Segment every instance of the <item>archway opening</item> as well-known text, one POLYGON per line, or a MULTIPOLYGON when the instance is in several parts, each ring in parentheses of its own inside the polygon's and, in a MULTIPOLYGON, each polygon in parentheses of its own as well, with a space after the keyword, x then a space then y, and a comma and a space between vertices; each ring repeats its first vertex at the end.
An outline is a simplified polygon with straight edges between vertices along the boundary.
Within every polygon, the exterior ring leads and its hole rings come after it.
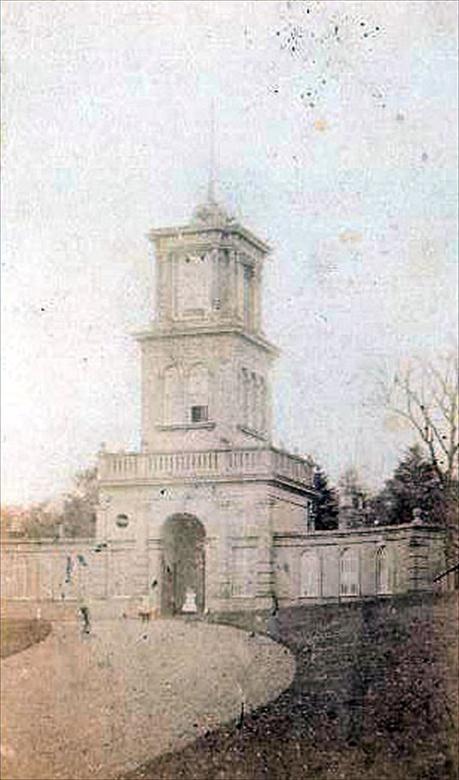
POLYGON ((205 529, 201 522, 193 515, 181 514, 167 518, 162 531, 162 552, 161 613, 167 615, 180 614, 186 612, 203 612, 205 604, 205 529))

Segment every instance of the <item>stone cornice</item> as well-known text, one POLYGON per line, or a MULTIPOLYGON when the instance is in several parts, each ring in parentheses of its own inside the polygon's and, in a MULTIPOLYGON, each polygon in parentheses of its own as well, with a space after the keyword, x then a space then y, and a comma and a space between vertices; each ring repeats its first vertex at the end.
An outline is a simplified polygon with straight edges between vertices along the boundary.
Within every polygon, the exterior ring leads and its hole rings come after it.
POLYGON ((165 424, 154 426, 159 430, 163 431, 178 430, 197 430, 208 429, 210 430, 216 428, 216 423, 212 421, 207 421, 203 422, 197 422, 175 423, 165 424))
POLYGON ((264 442, 268 442, 269 438, 266 433, 262 433, 254 429, 244 425, 238 425, 239 430, 255 438, 264 442))
POLYGON ((392 538, 399 538, 406 535, 410 536, 419 532, 424 535, 432 533, 437 534, 446 532, 441 526, 429 525, 415 526, 412 524, 401 524, 399 525, 378 526, 342 529, 338 529, 307 531, 303 533, 293 532, 280 532, 274 534, 275 538, 279 541, 287 544, 301 538, 307 538, 309 542, 319 544, 334 544, 338 541, 351 544, 361 539, 378 542, 392 538))
POLYGON ((140 342, 155 340, 162 340, 196 336, 235 335, 240 336, 255 345, 262 348, 268 353, 274 356, 278 356, 280 354, 278 349, 263 337, 258 335, 252 334, 243 329, 235 326, 225 325, 212 325, 203 326, 193 326, 185 328, 183 326, 176 329, 158 327, 148 330, 132 333, 133 337, 140 342))
POLYGON ((158 239, 163 238, 180 238, 181 235, 186 236, 199 235, 218 232, 227 236, 232 234, 240 236, 254 246, 265 255, 271 253, 271 247, 266 243, 257 237, 248 229, 237 223, 222 225, 187 225, 180 227, 166 227, 151 230, 147 235, 150 240, 154 242, 158 239))

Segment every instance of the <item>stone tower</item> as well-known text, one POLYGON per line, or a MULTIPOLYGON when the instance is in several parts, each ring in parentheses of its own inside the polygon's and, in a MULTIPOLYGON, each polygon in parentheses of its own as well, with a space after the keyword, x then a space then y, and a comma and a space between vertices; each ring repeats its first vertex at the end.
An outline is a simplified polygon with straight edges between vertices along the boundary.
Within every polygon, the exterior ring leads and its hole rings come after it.
POLYGON ((137 335, 142 357, 142 451, 134 453, 99 453, 100 501, 97 535, 109 550, 112 596, 127 597, 154 596, 163 613, 188 611, 194 603, 199 611, 270 607, 276 586, 274 536, 307 531, 309 507, 313 498, 311 462, 272 447, 270 369, 276 351, 263 335, 261 304, 263 263, 270 249, 266 244, 230 217, 212 199, 196 209, 188 225, 152 230, 157 266, 156 317, 150 329, 137 335))
POLYGON ((142 353, 142 447, 144 451, 214 449, 225 447, 265 446, 271 437, 270 368, 276 350, 263 337, 261 321, 261 286, 263 263, 269 250, 267 245, 227 216, 215 202, 197 208, 190 224, 182 228, 164 228, 152 231, 150 236, 155 245, 157 269, 156 305, 157 319, 151 330, 138 335, 142 353))

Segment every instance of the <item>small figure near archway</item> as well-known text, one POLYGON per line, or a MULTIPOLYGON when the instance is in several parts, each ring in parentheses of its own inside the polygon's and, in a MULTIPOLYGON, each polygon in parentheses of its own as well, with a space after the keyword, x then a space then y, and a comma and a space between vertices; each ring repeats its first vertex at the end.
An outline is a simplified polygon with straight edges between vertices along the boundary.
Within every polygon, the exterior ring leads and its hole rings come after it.
POLYGON ((203 524, 195 517, 186 513, 169 517, 164 524, 162 531, 161 590, 161 612, 166 615, 170 615, 195 612, 203 613, 205 604, 205 530, 203 524))

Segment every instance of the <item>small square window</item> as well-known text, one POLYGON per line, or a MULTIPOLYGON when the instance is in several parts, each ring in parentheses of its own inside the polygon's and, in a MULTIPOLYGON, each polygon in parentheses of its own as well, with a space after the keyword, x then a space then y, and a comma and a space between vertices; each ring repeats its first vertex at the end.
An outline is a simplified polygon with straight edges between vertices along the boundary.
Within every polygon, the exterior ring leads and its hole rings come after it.
POLYGON ((204 422, 208 421, 208 406, 191 406, 191 421, 194 423, 200 422, 204 422))

